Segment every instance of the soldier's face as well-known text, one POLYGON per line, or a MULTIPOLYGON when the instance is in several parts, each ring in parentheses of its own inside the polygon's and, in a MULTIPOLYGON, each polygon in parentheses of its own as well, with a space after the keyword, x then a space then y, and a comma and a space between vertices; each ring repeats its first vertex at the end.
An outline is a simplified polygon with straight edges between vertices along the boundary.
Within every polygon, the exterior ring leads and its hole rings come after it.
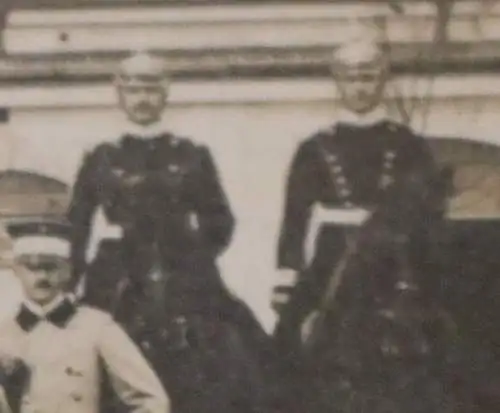
POLYGON ((58 256, 50 255, 43 255, 27 254, 16 257, 17 272, 27 298, 36 303, 43 305, 50 303, 55 297, 63 291, 70 277, 70 265, 69 260, 58 256))
POLYGON ((386 71, 379 68, 359 67, 361 68, 352 68, 340 67, 336 74, 337 85, 343 105, 349 110, 361 114, 368 113, 380 104, 384 92, 386 81, 386 71))
POLYGON ((156 84, 132 84, 128 85, 123 85, 118 87, 118 91, 120 104, 129 119, 136 124, 147 125, 159 121, 166 104, 167 95, 166 90, 162 85, 156 84))

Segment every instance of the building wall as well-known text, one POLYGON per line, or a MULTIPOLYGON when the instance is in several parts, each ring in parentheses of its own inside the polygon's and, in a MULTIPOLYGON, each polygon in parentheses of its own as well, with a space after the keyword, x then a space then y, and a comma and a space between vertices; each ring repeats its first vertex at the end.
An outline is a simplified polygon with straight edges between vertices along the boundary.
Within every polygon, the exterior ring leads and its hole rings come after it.
MULTIPOLYGON (((275 318, 269 306, 271 288, 276 279, 275 260, 276 241, 282 212, 284 188, 287 168, 298 142, 312 132, 333 122, 338 108, 334 102, 322 101, 318 102, 293 100, 270 103, 265 102, 218 104, 212 103, 175 105, 168 108, 164 121, 166 128, 209 145, 218 163, 223 182, 238 221, 236 233, 231 247, 221 259, 223 275, 228 285, 242 298, 249 303, 266 326, 271 329, 275 318)), ((104 139, 118 139, 121 116, 117 110, 110 107, 22 108, 13 109, 8 127, 10 140, 15 142, 15 153, 7 166, 31 169, 72 183, 83 152, 104 139)), ((497 114, 500 110, 500 97, 433 100, 428 112, 427 129, 428 134, 460 136, 500 143, 497 131, 500 125, 497 114)), ((422 112, 414 119, 417 129, 423 126, 422 112)))
MULTIPOLYGON (((332 81, 299 79, 272 83, 250 81, 243 86, 223 86, 217 81, 207 85, 191 83, 173 87, 172 96, 174 103, 167 112, 164 125, 177 133, 187 135, 210 145, 217 160, 223 181, 238 221, 238 225, 233 244, 221 260, 224 277, 230 287, 253 307, 266 326, 271 328, 274 318, 269 306, 271 287, 276 277, 275 264, 276 240, 281 217, 286 170, 298 142, 313 131, 335 121, 337 107, 332 81)), ((64 11, 14 10, 9 14, 3 40, 5 50, 12 55, 44 55, 50 64, 43 65, 44 76, 64 72, 61 60, 54 58, 54 53, 77 59, 95 52, 113 53, 146 46, 164 51, 195 51, 191 66, 201 64, 198 58, 208 52, 261 48, 281 51, 294 50, 285 60, 290 65, 311 57, 300 53, 303 48, 325 48, 315 57, 322 61, 330 58, 330 50, 341 40, 352 17, 384 21, 384 29, 391 42, 413 49, 411 45, 433 40, 434 6, 423 0, 407 7, 404 16, 393 14, 383 2, 378 5, 292 4, 228 7, 201 7, 152 9, 68 10, 64 11)), ((0 168, 15 167, 26 168, 57 177, 71 184, 83 153, 102 140, 118 138, 120 115, 113 107, 112 89, 102 85, 72 85, 58 86, 39 84, 0 87, 0 106, 12 107, 10 123, 0 131, 0 168)), ((433 85, 440 97, 420 106, 413 119, 415 128, 434 135, 463 136, 499 143, 500 79, 485 79, 475 75, 466 82, 458 79, 445 79, 433 85)), ((500 4, 496 1, 487 14, 480 11, 476 1, 465 1, 456 6, 455 17, 449 27, 449 40, 470 43, 489 39, 494 43, 500 38, 498 20, 500 4)), ((95 63, 77 60, 68 72, 85 78, 85 70, 109 71, 113 62, 95 63)), ((16 79, 18 70, 39 72, 25 63, 1 68, 16 79)), ((247 56, 237 57, 230 65, 256 63, 247 56)), ((283 64, 275 55, 264 53, 264 57, 277 65, 283 64)), ((421 91, 425 97, 429 86, 425 80, 421 91)), ((215 64, 209 55, 204 65, 215 64)))

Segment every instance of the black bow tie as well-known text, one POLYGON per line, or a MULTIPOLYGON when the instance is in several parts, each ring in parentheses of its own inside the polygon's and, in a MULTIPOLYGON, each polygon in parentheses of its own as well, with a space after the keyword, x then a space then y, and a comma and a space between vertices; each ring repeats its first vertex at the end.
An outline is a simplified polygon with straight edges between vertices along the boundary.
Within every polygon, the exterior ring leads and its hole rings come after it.
POLYGON ((23 304, 16 318, 16 320, 20 327, 25 331, 30 331, 44 318, 53 324, 60 328, 65 328, 68 323, 76 312, 76 308, 74 304, 67 299, 66 299, 54 309, 48 313, 45 317, 41 317, 33 312, 26 306, 23 304))

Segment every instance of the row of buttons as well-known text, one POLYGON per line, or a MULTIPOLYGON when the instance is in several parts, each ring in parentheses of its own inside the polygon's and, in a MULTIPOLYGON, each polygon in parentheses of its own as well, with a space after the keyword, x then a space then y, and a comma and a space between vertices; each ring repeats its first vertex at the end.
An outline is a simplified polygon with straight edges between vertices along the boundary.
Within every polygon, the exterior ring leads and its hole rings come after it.
MULTIPOLYGON (((334 184, 338 195, 341 199, 345 207, 352 208, 354 205, 351 198, 352 192, 351 187, 348 182, 343 169, 336 154, 325 151, 325 157, 332 175, 334 184)), ((393 183, 392 172, 394 166, 394 162, 396 158, 396 151, 389 150, 384 152, 383 170, 379 179, 379 188, 384 189, 393 183)))

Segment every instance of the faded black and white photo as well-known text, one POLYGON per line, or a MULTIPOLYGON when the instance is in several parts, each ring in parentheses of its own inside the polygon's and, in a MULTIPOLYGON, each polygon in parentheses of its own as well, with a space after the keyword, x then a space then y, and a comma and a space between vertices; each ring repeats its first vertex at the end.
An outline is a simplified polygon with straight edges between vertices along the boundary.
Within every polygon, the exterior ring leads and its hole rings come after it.
POLYGON ((0 413, 490 413, 500 411, 500 166, 500 1, 485 0, 3 0, 0 11, 0 413))

